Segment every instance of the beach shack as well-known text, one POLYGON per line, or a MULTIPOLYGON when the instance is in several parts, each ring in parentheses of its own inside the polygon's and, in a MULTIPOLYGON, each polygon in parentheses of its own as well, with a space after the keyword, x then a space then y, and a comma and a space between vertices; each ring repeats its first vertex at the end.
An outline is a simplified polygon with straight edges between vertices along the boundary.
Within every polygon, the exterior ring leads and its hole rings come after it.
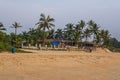
POLYGON ((97 47, 95 43, 93 42, 82 42, 81 45, 82 49, 85 50, 92 52, 94 50, 96 50, 96 46, 97 47))

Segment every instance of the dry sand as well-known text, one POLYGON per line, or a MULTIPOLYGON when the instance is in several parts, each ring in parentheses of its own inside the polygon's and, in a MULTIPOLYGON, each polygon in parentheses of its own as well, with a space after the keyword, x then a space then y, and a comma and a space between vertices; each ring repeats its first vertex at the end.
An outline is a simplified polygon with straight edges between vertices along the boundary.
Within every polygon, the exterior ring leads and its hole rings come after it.
POLYGON ((120 55, 119 53, 115 53, 109 52, 105 50, 98 49, 97 51, 91 53, 87 53, 80 51, 48 51, 30 50, 34 53, 13 54, 5 52, 0 54, 0 80, 120 80, 120 55))

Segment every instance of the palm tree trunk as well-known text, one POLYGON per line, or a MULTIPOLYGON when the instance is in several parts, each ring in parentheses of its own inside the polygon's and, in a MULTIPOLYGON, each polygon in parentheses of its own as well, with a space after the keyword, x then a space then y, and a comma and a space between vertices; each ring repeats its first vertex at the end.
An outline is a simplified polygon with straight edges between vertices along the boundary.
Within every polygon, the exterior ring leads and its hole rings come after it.
POLYGON ((17 28, 15 28, 15 46, 16 48, 17 40, 17 28))
POLYGON ((43 40, 43 46, 45 46, 45 26, 44 28, 43 31, 44 29, 43 40))
POLYGON ((88 41, 88 37, 86 35, 86 41, 88 41))
POLYGON ((43 38, 43 46, 45 46, 45 33, 44 31, 43 38))

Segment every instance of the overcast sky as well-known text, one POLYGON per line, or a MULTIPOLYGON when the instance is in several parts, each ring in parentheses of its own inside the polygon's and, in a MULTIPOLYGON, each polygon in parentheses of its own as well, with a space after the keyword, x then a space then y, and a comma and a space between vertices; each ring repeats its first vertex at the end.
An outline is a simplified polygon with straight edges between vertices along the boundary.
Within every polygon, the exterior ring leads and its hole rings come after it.
POLYGON ((15 21, 19 22, 23 26, 20 30, 19 28, 19 32, 27 30, 30 28, 36 28, 35 23, 38 22, 41 13, 45 13, 47 16, 48 14, 55 19, 55 25, 56 25, 55 29, 60 28, 64 28, 67 23, 75 23, 75 24, 82 19, 83 20, 84 20, 87 22, 92 19, 93 20, 98 24, 100 24, 101 28, 101 29, 105 29, 109 30, 112 35, 113 36, 120 40, 120 0, 0 0, 0 22, 1 22, 7 27, 8 33, 13 32, 13 31, 10 27, 15 21))

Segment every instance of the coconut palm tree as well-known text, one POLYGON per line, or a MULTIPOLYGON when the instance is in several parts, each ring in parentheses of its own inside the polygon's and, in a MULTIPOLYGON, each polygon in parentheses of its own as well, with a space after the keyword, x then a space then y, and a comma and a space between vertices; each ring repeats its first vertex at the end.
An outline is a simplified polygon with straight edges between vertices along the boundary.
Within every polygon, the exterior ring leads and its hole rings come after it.
POLYGON ((35 24, 38 25, 38 29, 45 31, 44 32, 44 33, 43 37, 44 35, 43 40, 43 45, 45 45, 45 41, 46 37, 45 34, 46 36, 46 30, 48 30, 48 31, 54 27, 55 26, 52 22, 56 21, 48 15, 47 17, 43 14, 41 14, 40 17, 39 22, 35 24))
POLYGON ((79 31, 80 31, 84 28, 86 24, 85 25, 85 21, 81 20, 82 21, 78 22, 77 26, 76 26, 79 31))
POLYGON ((1 31, 6 30, 4 27, 4 26, 0 21, 0 40, 1 42, 3 40, 3 36, 5 36, 5 33, 1 32, 1 31))
POLYGON ((29 42, 29 38, 28 40, 29 36, 29 34, 25 31, 23 32, 22 33, 22 38, 25 42, 29 42))
POLYGON ((92 35, 93 35, 93 41, 97 41, 97 39, 99 35, 99 27, 100 29, 99 25, 94 22, 95 21, 90 20, 88 23, 88 25, 92 35))
POLYGON ((108 47, 109 45, 110 37, 111 35, 108 30, 101 30, 101 35, 103 46, 108 47))
POLYGON ((68 23, 70 24, 67 24, 65 29, 64 30, 65 37, 68 41, 69 40, 73 41, 74 39, 75 30, 74 29, 74 24, 68 23))
POLYGON ((13 23, 11 28, 15 28, 15 37, 17 34, 17 29, 21 27, 22 27, 19 23, 15 22, 14 25, 13 23))
POLYGON ((91 19, 88 23, 89 26, 94 26, 95 22, 92 20, 91 19))
POLYGON ((102 46, 101 45, 102 38, 100 33, 99 32, 96 36, 96 43, 98 46, 102 46))
POLYGON ((5 30, 6 30, 4 27, 4 26, 0 21, 0 31, 5 30))
POLYGON ((87 29, 89 28, 85 29, 83 36, 84 38, 85 36, 85 41, 88 41, 88 38, 90 38, 91 34, 89 29, 87 29))
POLYGON ((82 38, 83 30, 86 24, 85 25, 85 21, 82 20, 79 22, 78 23, 75 27, 75 43, 78 43, 80 40, 82 43, 82 38))
POLYGON ((54 33, 56 33, 55 38, 58 39, 62 40, 63 38, 63 33, 62 29, 56 29, 58 30, 54 33))
POLYGON ((49 33, 48 38, 49 39, 54 39, 54 36, 55 30, 53 29, 48 32, 49 33))
POLYGON ((15 29, 15 34, 14 32, 15 36, 15 43, 12 45, 16 47, 18 46, 16 45, 18 41, 17 40, 17 29, 21 27, 22 27, 19 23, 15 22, 16 23, 12 24, 12 27, 10 27, 15 29))

